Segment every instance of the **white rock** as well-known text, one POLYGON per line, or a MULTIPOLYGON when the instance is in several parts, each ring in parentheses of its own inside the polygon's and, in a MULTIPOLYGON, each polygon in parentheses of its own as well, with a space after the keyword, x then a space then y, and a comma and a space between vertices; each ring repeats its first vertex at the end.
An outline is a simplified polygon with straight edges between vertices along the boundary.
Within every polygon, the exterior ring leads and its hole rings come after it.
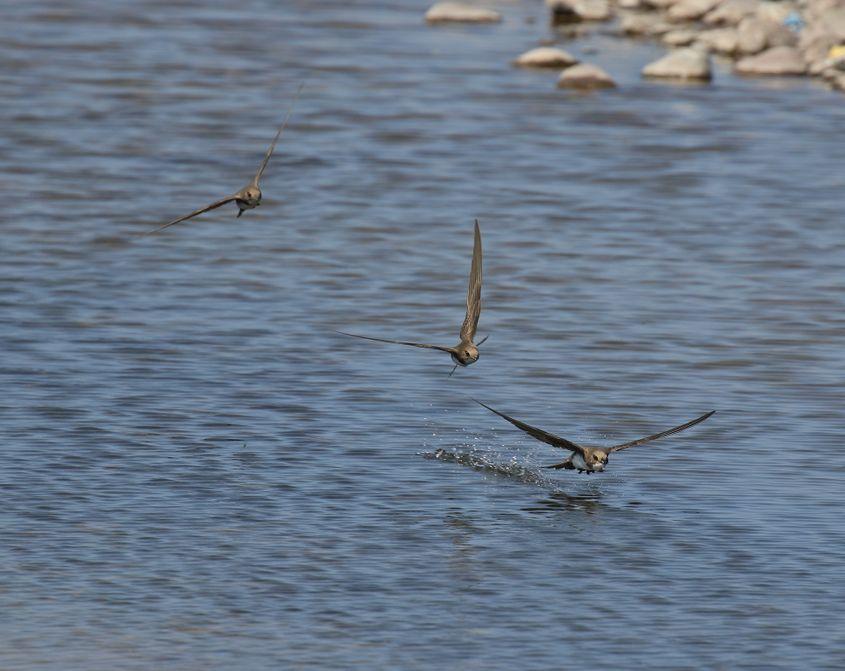
POLYGON ((744 17, 754 14, 757 8, 758 4, 757 0, 725 0, 704 16, 703 21, 709 25, 725 25, 736 26, 744 17))
POLYGON ((642 0, 617 0, 618 6, 623 9, 638 9, 643 8, 644 4, 642 0))
POLYGON ((597 66, 589 64, 578 64, 563 71, 558 81, 558 87, 565 88, 587 89, 608 88, 614 88, 616 84, 609 74, 597 66))
POLYGON ((457 2, 440 2, 431 6, 425 15, 425 20, 430 23, 459 22, 484 23, 492 23, 501 21, 501 14, 493 10, 457 2))
POLYGON ((687 81, 709 81, 712 77, 709 57, 706 52, 692 48, 685 48, 676 50, 649 64, 642 71, 642 75, 647 78, 663 78, 687 81))
POLYGON ((733 54, 737 50, 738 38, 737 30, 731 27, 726 28, 718 28, 705 31, 699 34, 698 42, 708 50, 721 54, 733 54))
POLYGON ((664 44, 674 47, 688 46, 694 42, 698 36, 698 33, 692 30, 686 30, 681 29, 677 30, 673 30, 664 34, 661 38, 664 44))
POLYGON ((667 18, 671 21, 677 22, 697 20, 715 8, 722 0, 683 0, 671 6, 667 13, 667 18))
POLYGON ((736 64, 735 71, 740 74, 751 75, 803 75, 806 71, 806 66, 800 52, 796 48, 783 46, 769 49, 760 54, 744 58, 736 64))
POLYGON ((542 67, 563 68, 571 66, 579 61, 563 49, 548 47, 539 47, 530 50, 520 55, 513 63, 518 66, 529 67, 542 67))

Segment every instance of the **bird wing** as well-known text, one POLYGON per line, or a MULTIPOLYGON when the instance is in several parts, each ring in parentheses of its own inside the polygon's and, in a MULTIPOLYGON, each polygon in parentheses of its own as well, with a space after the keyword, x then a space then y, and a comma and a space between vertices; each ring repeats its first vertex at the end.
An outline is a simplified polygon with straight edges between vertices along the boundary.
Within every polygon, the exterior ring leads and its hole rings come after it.
POLYGON ((238 199, 233 195, 217 201, 207 206, 194 211, 191 213, 169 222, 151 231, 148 231, 145 235, 155 233, 174 225, 209 211, 220 207, 230 202, 234 202, 238 199))
POLYGON ((276 145, 288 122, 304 85, 304 81, 300 85, 293 101, 289 107, 285 118, 278 130, 267 151, 261 164, 252 181, 253 184, 257 186, 275 149, 276 145))
POLYGON ((585 451, 583 447, 576 444, 566 439, 547 432, 502 413, 481 402, 476 400, 477 403, 503 418, 518 428, 535 438, 550 445, 575 452, 584 456, 585 451))
POLYGON ((476 220, 474 230, 474 247, 468 286, 466 316, 461 328, 460 335, 462 341, 473 341, 476 332, 481 310, 482 262, 482 246, 480 230, 478 220, 476 220))
POLYGON ((447 347, 430 344, 425 344, 412 342, 387 339, 372 337, 361 335, 353 334, 341 331, 335 331, 338 333, 349 336, 373 341, 410 346, 421 348, 434 349, 451 353, 455 352, 454 348, 447 347))
POLYGON ((665 431, 632 441, 613 446, 607 451, 614 452, 626 449, 655 440, 678 433, 704 421, 714 414, 716 411, 711 411, 689 422, 672 428, 665 431))

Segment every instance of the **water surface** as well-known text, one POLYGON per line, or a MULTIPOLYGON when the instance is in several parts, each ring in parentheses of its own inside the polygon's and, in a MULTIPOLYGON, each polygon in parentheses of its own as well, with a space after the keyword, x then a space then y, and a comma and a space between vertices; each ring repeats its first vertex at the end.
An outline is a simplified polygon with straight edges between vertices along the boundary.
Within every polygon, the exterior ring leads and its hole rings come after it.
POLYGON ((639 81, 639 70, 662 50, 600 31, 564 47, 612 71, 621 88, 590 96, 555 90, 555 74, 514 70, 508 61, 550 35, 541 2, 500 2, 506 21, 499 26, 427 28, 423 2, 145 2, 20 2, 0 9, 0 172, 5 188, 0 275, 3 460, 0 464, 0 667, 10 669, 596 669, 833 669, 845 666, 842 496, 845 479, 843 388, 845 313, 841 143, 845 114, 842 97, 806 80, 740 80, 720 65, 713 86, 682 87, 639 81), (607 473, 590 477, 538 468, 562 457, 471 402, 470 396, 574 440, 622 442, 718 409, 713 419, 679 436, 613 456, 607 473), (450 378, 444 355, 343 338, 333 329, 451 344, 461 322, 475 217, 482 222, 486 257, 481 361, 450 378), (241 187, 252 175, 300 80, 307 88, 264 179, 265 205, 237 219, 229 207, 145 239, 139 234, 241 187))

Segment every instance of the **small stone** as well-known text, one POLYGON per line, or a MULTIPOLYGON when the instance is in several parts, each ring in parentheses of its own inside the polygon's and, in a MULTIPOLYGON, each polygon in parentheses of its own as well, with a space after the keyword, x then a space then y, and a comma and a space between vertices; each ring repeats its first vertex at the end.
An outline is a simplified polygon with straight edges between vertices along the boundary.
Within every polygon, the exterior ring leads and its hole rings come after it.
POLYGON ((738 74, 751 75, 801 75, 806 73, 806 66, 800 52, 796 48, 783 46, 769 49, 760 54, 742 59, 735 65, 735 70, 738 74))
POLYGON ((756 11, 758 18, 770 21, 775 24, 782 25, 787 17, 791 13, 796 9, 794 3, 782 0, 776 1, 764 0, 758 4, 756 11))
POLYGON ((737 49, 738 39, 737 30, 733 28, 730 27, 726 28, 719 28, 703 31, 699 36, 699 43, 707 49, 720 54, 733 54, 737 49))
POLYGON ((565 88, 588 89, 613 88, 616 84, 609 74, 597 66, 589 64, 578 64, 567 69, 562 73, 558 81, 558 87, 565 88))
POLYGON ((530 50, 519 56, 512 64, 523 67, 554 68, 565 68, 575 64, 579 61, 570 54, 562 49, 549 47, 539 47, 530 50))
POLYGON ((706 52, 692 48, 685 48, 676 50, 649 64, 643 69, 642 75, 647 78, 662 78, 686 81, 709 81, 712 76, 709 57, 706 52))
POLYGON ((767 32, 767 47, 786 46, 796 46, 798 42, 798 38, 797 34, 782 24, 775 24, 769 23, 770 28, 767 32))
POLYGON ((655 13, 630 13, 622 16, 620 26, 623 33, 629 35, 643 35, 652 36, 661 35, 672 29, 672 26, 664 21, 655 13))
POLYGON ((675 22, 692 21, 697 20, 716 7, 721 0, 679 0, 681 1, 671 6, 667 13, 667 18, 671 21, 675 22))
POLYGON ((740 54, 755 54, 765 49, 767 43, 768 23, 754 16, 748 16, 741 21, 737 29, 737 47, 736 51, 740 54))
POLYGON ((618 0, 617 3, 620 8, 630 10, 643 8, 644 4, 642 0, 618 0))
POLYGON ((678 30, 673 30, 664 34, 662 38, 663 43, 669 46, 678 47, 688 46, 694 42, 699 34, 692 30, 686 30, 680 29, 678 30))
POLYGON ((457 2, 440 2, 431 6, 425 15, 425 20, 429 23, 463 22, 476 23, 493 23, 501 21, 501 14, 493 10, 457 2))
POLYGON ((585 21, 606 21, 612 16, 608 0, 545 0, 552 13, 552 23, 557 24, 575 23, 585 21))
POLYGON ((681 0, 646 0, 646 4, 649 6, 659 10, 668 10, 672 6, 681 0))
POLYGON ((840 7, 829 10, 823 14, 821 20, 829 32, 835 36, 840 42, 845 42, 845 7, 840 7))
POLYGON ((801 48, 801 52, 804 59, 808 66, 808 70, 809 74, 816 76, 820 75, 824 70, 833 65, 838 59, 832 57, 835 52, 836 42, 836 38, 829 34, 821 34, 811 41, 805 42, 801 48))
POLYGON ((723 25, 736 26, 744 17, 754 14, 757 8, 758 4, 757 0, 725 0, 704 16, 703 20, 705 24, 712 25, 723 25))

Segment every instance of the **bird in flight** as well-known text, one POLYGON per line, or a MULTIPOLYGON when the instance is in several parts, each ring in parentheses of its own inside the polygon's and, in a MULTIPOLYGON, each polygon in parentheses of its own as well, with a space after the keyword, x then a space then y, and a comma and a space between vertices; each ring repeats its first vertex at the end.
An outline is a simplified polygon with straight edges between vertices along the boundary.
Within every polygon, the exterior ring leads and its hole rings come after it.
POLYGON ((247 210, 257 207, 261 204, 262 194, 259 182, 275 149, 277 143, 286 126, 303 87, 301 83, 295 97, 289 108, 285 118, 278 130, 269 147, 260 166, 250 182, 237 192, 167 223, 145 234, 155 233, 204 213, 218 208, 231 202, 235 203, 238 208, 237 219, 247 210))
POLYGON ((555 469, 577 469, 579 473, 585 472, 589 474, 604 471, 610 454, 681 432, 704 421, 713 415, 716 411, 711 411, 689 422, 655 434, 635 440, 609 447, 591 447, 579 445, 566 439, 547 432, 516 419, 494 409, 476 400, 481 405, 530 435, 536 439, 553 446, 568 450, 572 453, 563 462, 543 467, 555 469))
POLYGON ((460 342, 453 347, 394 340, 360 335, 338 331, 341 334, 373 341, 404 345, 421 348, 434 349, 449 353, 455 365, 449 375, 452 375, 458 366, 467 366, 477 361, 480 356, 478 347, 486 341, 488 336, 484 338, 476 344, 474 340, 481 311, 482 259, 482 250, 481 235, 478 221, 476 219, 474 229, 474 247, 468 286, 466 315, 460 331, 460 342))

